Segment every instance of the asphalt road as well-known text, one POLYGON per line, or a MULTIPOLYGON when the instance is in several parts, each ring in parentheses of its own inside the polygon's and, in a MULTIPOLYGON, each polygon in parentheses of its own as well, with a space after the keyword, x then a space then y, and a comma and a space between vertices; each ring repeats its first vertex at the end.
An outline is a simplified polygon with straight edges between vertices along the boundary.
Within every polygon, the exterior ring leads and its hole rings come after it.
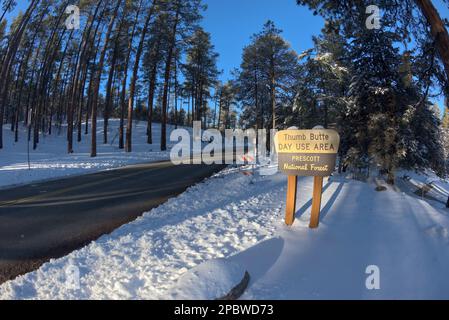
POLYGON ((120 226, 135 219, 145 212, 165 202, 170 198, 178 195, 194 184, 210 176, 224 167, 219 165, 208 166, 202 165, 175 166, 168 161, 148 164, 131 166, 116 170, 29 185, 0 191, 0 284, 19 275, 35 270, 50 259, 61 257, 76 249, 80 248, 103 235, 111 232, 120 226))

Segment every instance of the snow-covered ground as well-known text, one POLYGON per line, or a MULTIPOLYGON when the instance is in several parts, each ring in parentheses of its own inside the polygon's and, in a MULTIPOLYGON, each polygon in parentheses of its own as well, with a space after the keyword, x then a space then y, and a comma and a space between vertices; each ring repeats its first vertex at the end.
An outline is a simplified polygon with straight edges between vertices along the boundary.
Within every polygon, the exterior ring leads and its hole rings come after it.
MULTIPOLYGON (((360 182, 336 176, 325 182, 321 226, 315 230, 308 229, 312 190, 312 178, 299 179, 297 218, 294 227, 286 227, 283 223, 286 177, 280 173, 272 176, 249 176, 237 169, 227 169, 218 174, 112 233, 63 258, 49 262, 37 270, 0 286, 0 299, 170 299, 189 296, 187 285, 196 279, 215 279, 209 274, 229 264, 230 269, 215 278, 222 288, 231 288, 232 284, 224 285, 222 281, 236 281, 244 269, 251 275, 250 285, 242 298, 253 299, 449 299, 449 210, 437 207, 414 195, 392 189, 376 193, 374 184, 360 182), (365 285, 367 277, 366 268, 373 265, 380 269, 380 290, 368 290, 365 285), (79 286, 73 286, 73 269, 80 271, 79 286), (196 276, 198 272, 207 273, 204 277, 196 276)), ((207 283, 193 286, 204 288, 204 292, 192 291, 191 297, 216 298, 217 290, 209 290, 207 283)))
MULTIPOLYGON (((170 155, 166 152, 160 152, 160 124, 153 124, 154 145, 148 145, 146 135, 146 122, 134 121, 133 136, 133 153, 128 153, 118 148, 118 138, 119 120, 114 119, 110 120, 109 133, 109 144, 103 144, 103 120, 98 120, 97 141, 97 158, 90 158, 90 135, 84 135, 84 124, 83 129, 82 143, 78 143, 74 133, 74 154, 67 154, 66 132, 64 127, 60 134, 41 136, 37 150, 32 151, 32 142, 30 150, 31 171, 28 167, 26 129, 21 128, 18 144, 14 142, 14 134, 9 130, 9 126, 4 126, 3 132, 4 136, 4 149, 0 150, 0 187, 2 187, 33 182, 40 180, 59 178, 66 176, 83 174, 120 167, 126 165, 168 159, 170 155)), ((168 137, 174 128, 168 125, 168 137)))
POLYGON ((423 199, 425 199, 434 206, 440 208, 445 208, 449 195, 449 183, 444 179, 442 179, 437 176, 430 170, 423 173, 419 173, 411 171, 407 171, 403 170, 397 175, 402 179, 398 179, 398 185, 403 191, 407 191, 409 193, 413 193, 423 199))

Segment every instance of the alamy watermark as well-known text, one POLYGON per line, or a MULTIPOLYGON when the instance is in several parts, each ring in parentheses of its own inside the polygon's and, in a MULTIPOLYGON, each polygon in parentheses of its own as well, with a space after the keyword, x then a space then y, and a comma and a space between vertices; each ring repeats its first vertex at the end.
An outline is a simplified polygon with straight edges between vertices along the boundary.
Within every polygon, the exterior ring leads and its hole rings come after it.
POLYGON ((65 25, 68 30, 79 30, 80 28, 80 10, 78 6, 74 5, 68 5, 65 11, 68 16, 65 22, 65 25))
POLYGON ((270 175, 277 172, 261 167, 277 163, 277 156, 274 145, 274 140, 277 130, 272 130, 268 131, 264 129, 258 130, 250 129, 246 130, 236 129, 235 130, 229 129, 225 130, 224 135, 218 129, 210 129, 202 131, 201 122, 195 121, 193 127, 193 135, 187 129, 177 129, 173 131, 170 136, 170 141, 176 143, 171 150, 170 155, 171 162, 176 165, 187 164, 237 164, 260 165, 260 174, 265 175, 270 175), (270 148, 267 148, 267 141, 270 141, 270 148))
POLYGON ((371 5, 366 8, 366 14, 370 14, 369 15, 366 20, 366 28, 369 30, 375 30, 373 29, 379 30, 381 27, 381 21, 380 8, 375 5, 371 5))
POLYGON ((375 265, 371 265, 367 267, 365 272, 368 276, 365 281, 365 285, 368 290, 380 290, 380 268, 375 265))

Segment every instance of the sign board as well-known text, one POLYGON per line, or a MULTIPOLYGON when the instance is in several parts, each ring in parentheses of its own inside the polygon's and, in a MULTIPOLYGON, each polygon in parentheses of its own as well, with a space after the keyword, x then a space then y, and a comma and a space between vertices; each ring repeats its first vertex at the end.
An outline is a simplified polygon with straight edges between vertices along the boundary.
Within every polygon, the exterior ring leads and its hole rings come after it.
POLYGON ((333 130, 322 129, 318 130, 286 130, 278 132, 275 138, 275 144, 278 155, 279 163, 279 170, 290 176, 308 176, 323 177, 330 176, 335 168, 338 150, 340 143, 340 138, 338 133, 333 130))
POLYGON ((337 155, 340 144, 340 136, 336 131, 324 129, 312 130, 286 130, 278 132, 275 138, 275 146, 278 154, 279 170, 288 175, 288 179, 285 221, 287 225, 292 225, 295 219, 297 186, 298 176, 314 176, 314 181, 313 196, 311 213, 310 228, 317 228, 319 225, 322 195, 323 185, 323 177, 330 176, 335 169, 337 155))

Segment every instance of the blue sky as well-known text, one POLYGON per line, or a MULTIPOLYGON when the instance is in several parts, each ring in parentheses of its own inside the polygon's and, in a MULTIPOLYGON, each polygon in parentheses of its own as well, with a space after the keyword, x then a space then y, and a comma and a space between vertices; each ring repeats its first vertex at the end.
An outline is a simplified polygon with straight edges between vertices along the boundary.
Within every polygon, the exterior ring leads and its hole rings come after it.
POLYGON ((210 32, 214 43, 216 47, 216 51, 220 53, 219 68, 224 69, 224 73, 222 77, 225 80, 229 78, 230 71, 240 65, 243 47, 250 43, 250 36, 261 31, 264 23, 268 20, 273 20, 278 27, 284 31, 283 35, 291 44, 298 53, 312 47, 312 35, 318 35, 324 25, 324 21, 321 17, 313 16, 312 12, 304 7, 297 6, 295 0, 205 0, 204 2, 208 5, 208 9, 204 14, 204 20, 202 24, 206 31, 210 32))
MULTIPOLYGON (((242 50, 245 45, 249 44, 251 35, 261 31, 264 23, 268 20, 274 21, 278 28, 282 29, 284 37, 298 53, 313 47, 312 35, 319 35, 324 25, 324 20, 318 16, 313 16, 312 12, 306 7, 298 6, 295 0, 203 0, 208 5, 208 9, 204 14, 204 20, 202 24, 205 30, 211 33, 213 42, 216 47, 216 51, 220 53, 219 68, 224 70, 222 80, 230 79, 230 71, 239 66, 241 61, 242 50)), ((440 0, 432 1, 437 7, 442 17, 449 18, 449 8, 440 0)), ((442 96, 437 102, 441 109, 445 103, 442 96)))
MULTIPOLYGON (((208 7, 207 11, 203 13, 204 17, 202 24, 205 30, 211 33, 213 41, 216 47, 216 51, 220 53, 219 68, 226 70, 223 76, 224 80, 228 78, 232 69, 239 66, 243 47, 250 43, 250 36, 261 31, 264 23, 268 20, 273 20, 280 29, 284 30, 284 36, 291 43, 293 48, 299 52, 312 46, 312 35, 318 35, 325 21, 319 17, 314 17, 307 8, 296 6, 296 0, 202 0, 208 7)), ((26 10, 29 1, 19 0, 17 8, 8 17, 15 16, 18 10, 26 10)), ((74 4, 80 2, 73 0, 74 4)))
MULTIPOLYGON (((241 60, 242 50, 245 45, 249 44, 252 35, 261 31, 264 23, 268 20, 273 20, 278 28, 282 29, 284 38, 288 41, 297 52, 301 52, 312 47, 312 36, 319 34, 324 24, 322 17, 315 16, 305 7, 297 6, 295 0, 203 0, 208 7, 201 25, 205 30, 211 33, 213 42, 220 57, 218 62, 219 66, 224 72, 221 77, 224 81, 230 78, 230 74, 233 69, 239 67, 241 60)), ((440 0, 432 0, 442 16, 449 19, 449 8, 440 0)), ((17 9, 26 9, 29 1, 19 0, 17 9)), ((443 104, 443 97, 437 101, 441 108, 443 104)), ((13 11, 12 15, 18 13, 13 11)), ((78 2, 74 0, 74 5, 78 2)), ((377 1, 373 0, 373 4, 377 1)))
MULTIPOLYGON (((240 65, 243 46, 249 44, 251 35, 261 31, 264 23, 268 20, 273 20, 278 27, 284 31, 283 36, 298 53, 313 46, 312 36, 319 34, 324 25, 324 20, 318 16, 314 16, 308 8, 296 5, 296 0, 203 0, 208 6, 202 25, 204 29, 212 34, 212 39, 216 47, 216 51, 220 53, 219 67, 225 71, 222 77, 225 80, 229 78, 230 70, 240 65)), ((432 0, 442 16, 449 19, 449 8, 440 0, 432 0)))

